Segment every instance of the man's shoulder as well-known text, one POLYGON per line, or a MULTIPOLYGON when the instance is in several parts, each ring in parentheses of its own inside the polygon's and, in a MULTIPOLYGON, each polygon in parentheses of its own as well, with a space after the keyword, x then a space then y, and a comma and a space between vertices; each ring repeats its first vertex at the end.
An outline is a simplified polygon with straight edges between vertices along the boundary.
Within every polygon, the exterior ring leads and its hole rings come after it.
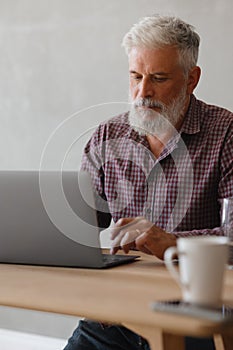
POLYGON ((229 127, 233 129, 233 113, 225 108, 216 105, 210 104, 198 99, 192 94, 189 109, 186 116, 185 121, 182 128, 184 133, 190 134, 194 134, 200 131, 210 134, 211 132, 215 133, 218 128, 218 133, 225 133, 229 127))
POLYGON ((124 112, 126 113, 123 113, 108 119, 100 123, 95 129, 87 145, 87 147, 94 146, 98 146, 102 144, 108 140, 112 139, 129 138, 131 133, 131 128, 128 121, 128 116, 129 112, 124 112))
POLYGON ((217 105, 205 103, 205 102, 198 100, 198 108, 199 114, 200 128, 203 132, 203 135, 205 135, 210 139, 216 139, 216 136, 220 140, 224 140, 227 135, 232 135, 233 131, 233 113, 227 109, 223 107, 217 105))
POLYGON ((99 125, 102 126, 106 126, 104 125, 108 126, 113 124, 117 124, 122 125, 120 124, 125 124, 129 125, 128 118, 129 113, 128 111, 123 113, 122 113, 112 117, 106 120, 99 125))
POLYGON ((109 119, 103 122, 97 127, 96 132, 105 135, 105 137, 118 137, 116 136, 127 134, 130 130, 131 129, 129 124, 128 117, 129 112, 125 112, 125 113, 120 114, 109 119))
POLYGON ((223 107, 202 101, 197 99, 195 105, 195 107, 193 111, 193 115, 194 119, 199 120, 199 121, 201 128, 202 128, 214 131, 218 130, 224 132, 229 128, 233 129, 233 113, 229 110, 223 107))
POLYGON ((220 120, 219 119, 231 121, 233 120, 233 112, 221 106, 209 103, 203 102, 205 101, 199 100, 197 98, 196 102, 199 110, 201 110, 205 116, 206 115, 210 117, 211 118, 216 119, 220 120))

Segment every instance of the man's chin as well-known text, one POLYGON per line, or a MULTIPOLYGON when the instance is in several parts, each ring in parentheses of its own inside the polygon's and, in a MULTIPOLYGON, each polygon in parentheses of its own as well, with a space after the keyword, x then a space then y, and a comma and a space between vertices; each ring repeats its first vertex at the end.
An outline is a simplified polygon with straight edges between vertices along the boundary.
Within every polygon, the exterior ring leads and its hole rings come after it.
POLYGON ((142 135, 161 134, 161 132, 163 133, 171 126, 169 122, 165 116, 149 108, 145 109, 147 110, 131 110, 129 116, 129 122, 132 128, 138 132, 141 136, 142 135))
POLYGON ((150 121, 143 123, 142 119, 140 122, 140 123, 134 120, 130 120, 130 126, 137 132, 142 136, 154 136, 158 137, 165 134, 171 130, 172 126, 170 123, 165 123, 158 125, 158 122, 156 126, 155 123, 151 123, 150 121))
POLYGON ((131 114, 135 120, 141 120, 144 122, 151 122, 155 120, 159 117, 161 117, 161 114, 157 111, 154 110, 154 109, 146 107, 136 107, 138 108, 132 111, 131 110, 131 114))

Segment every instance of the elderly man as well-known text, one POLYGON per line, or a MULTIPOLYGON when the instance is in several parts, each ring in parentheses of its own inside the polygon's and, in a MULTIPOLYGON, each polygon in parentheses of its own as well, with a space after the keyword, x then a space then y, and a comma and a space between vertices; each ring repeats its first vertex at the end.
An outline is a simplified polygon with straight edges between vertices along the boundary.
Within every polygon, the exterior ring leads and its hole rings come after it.
MULTIPOLYGON (((87 145, 84 152, 82 168, 91 173, 96 193, 96 202, 98 210, 98 221, 101 228, 108 227, 112 218, 115 224, 112 235, 112 254, 121 248, 127 253, 131 249, 137 249, 162 259, 167 248, 176 244, 176 240, 181 236, 213 234, 222 234, 220 226, 221 198, 233 196, 233 114, 225 109, 207 104, 195 98, 193 92, 199 81, 201 71, 197 64, 199 44, 200 39, 192 26, 177 18, 156 16, 145 18, 133 26, 123 39, 123 44, 129 59, 129 74, 131 107, 129 112, 113 118, 101 124, 94 133, 87 145)), ((117 325, 106 325, 86 320, 81 321, 65 349, 69 350, 150 349, 147 341, 124 327, 117 325)), ((201 349, 201 343, 195 346, 201 349)))

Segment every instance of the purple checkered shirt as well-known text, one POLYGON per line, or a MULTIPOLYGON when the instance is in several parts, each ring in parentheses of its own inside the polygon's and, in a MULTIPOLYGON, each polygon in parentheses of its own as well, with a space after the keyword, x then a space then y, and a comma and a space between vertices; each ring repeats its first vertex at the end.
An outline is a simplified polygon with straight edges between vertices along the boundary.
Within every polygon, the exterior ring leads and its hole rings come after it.
POLYGON ((233 114, 225 109, 207 104, 191 96, 190 105, 181 130, 168 143, 158 159, 151 153, 146 137, 140 135, 129 126, 127 113, 117 116, 101 124, 96 130, 85 148, 82 163, 82 169, 87 171, 91 174, 96 194, 96 201, 99 225, 103 228, 108 227, 112 217, 115 222, 122 217, 130 217, 143 216, 156 225, 178 236, 205 234, 223 234, 220 228, 221 198, 233 196, 233 114))

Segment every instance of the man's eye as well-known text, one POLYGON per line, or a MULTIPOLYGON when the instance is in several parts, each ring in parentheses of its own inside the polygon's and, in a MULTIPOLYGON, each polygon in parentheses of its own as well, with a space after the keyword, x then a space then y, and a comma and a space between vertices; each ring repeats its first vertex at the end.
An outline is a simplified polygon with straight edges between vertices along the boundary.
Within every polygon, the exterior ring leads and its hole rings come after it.
POLYGON ((141 76, 135 75, 131 76, 131 79, 134 80, 138 81, 141 80, 141 76))
POLYGON ((165 77, 157 77, 155 76, 151 78, 152 82, 163 82, 167 81, 167 78, 165 77))

